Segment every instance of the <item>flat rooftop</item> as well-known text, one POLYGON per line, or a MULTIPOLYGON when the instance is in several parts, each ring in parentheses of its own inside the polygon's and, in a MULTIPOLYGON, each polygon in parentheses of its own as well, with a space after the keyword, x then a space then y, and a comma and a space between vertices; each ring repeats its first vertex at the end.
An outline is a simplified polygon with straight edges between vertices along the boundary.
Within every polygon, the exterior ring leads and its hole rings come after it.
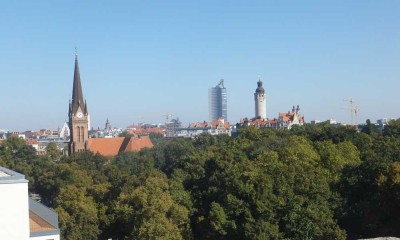
POLYGON ((21 174, 6 168, 0 166, 0 184, 5 184, 22 183, 26 183, 29 181, 27 180, 26 180, 24 175, 21 174))

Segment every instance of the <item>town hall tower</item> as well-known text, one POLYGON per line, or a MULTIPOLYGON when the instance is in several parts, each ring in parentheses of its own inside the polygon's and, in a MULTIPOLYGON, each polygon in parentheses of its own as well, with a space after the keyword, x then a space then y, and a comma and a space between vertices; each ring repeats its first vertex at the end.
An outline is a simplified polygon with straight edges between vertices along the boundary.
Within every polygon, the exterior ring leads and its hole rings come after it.
POLYGON ((260 80, 257 82, 258 86, 254 94, 255 106, 255 118, 260 118, 264 120, 266 120, 267 116, 266 107, 266 96, 265 91, 262 85, 263 85, 263 82, 260 80))

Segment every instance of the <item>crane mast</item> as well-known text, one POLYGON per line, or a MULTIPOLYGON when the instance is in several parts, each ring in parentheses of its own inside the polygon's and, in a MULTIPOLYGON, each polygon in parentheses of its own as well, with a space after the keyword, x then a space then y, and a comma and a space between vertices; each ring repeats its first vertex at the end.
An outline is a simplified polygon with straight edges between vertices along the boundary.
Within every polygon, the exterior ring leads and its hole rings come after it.
POLYGON ((359 125, 358 124, 358 114, 360 110, 355 104, 355 103, 351 97, 349 100, 346 100, 344 101, 348 101, 350 106, 349 107, 348 109, 350 113, 351 122, 350 125, 355 126, 359 125))

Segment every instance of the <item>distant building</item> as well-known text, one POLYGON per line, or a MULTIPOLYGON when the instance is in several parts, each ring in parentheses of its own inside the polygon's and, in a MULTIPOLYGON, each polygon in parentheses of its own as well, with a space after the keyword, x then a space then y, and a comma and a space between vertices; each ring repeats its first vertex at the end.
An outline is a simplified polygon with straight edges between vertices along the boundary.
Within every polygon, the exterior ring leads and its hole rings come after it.
POLYGON ((0 130, 0 140, 6 140, 7 139, 8 131, 9 130, 0 130))
POLYGON ((225 87, 224 86, 224 81, 225 80, 221 79, 219 84, 215 87, 210 88, 209 91, 209 120, 210 122, 218 120, 220 118, 227 120, 227 92, 225 87))
POLYGON ((107 118, 104 129, 97 128, 99 129, 95 130, 89 130, 89 137, 92 138, 110 138, 119 137, 119 135, 123 132, 122 128, 113 128, 111 125, 111 124, 107 118))
POLYGON ((6 129, 0 129, 0 133, 7 133, 10 132, 6 129))
POLYGON ((312 125, 315 125, 321 123, 321 121, 319 120, 314 120, 310 121, 311 126, 312 125))
POLYGON ((29 138, 27 139, 25 139, 25 143, 28 145, 33 146, 31 147, 35 148, 36 152, 36 155, 41 155, 43 154, 39 153, 39 146, 38 141, 37 139, 29 138))
POLYGON ((266 106, 266 96, 265 91, 262 85, 263 83, 260 79, 257 84, 258 84, 258 86, 254 94, 255 106, 255 116, 256 120, 258 118, 265 120, 267 119, 266 106))
POLYGON ((136 125, 131 125, 127 127, 126 131, 130 134, 134 136, 147 136, 151 134, 151 133, 155 134, 159 134, 164 135, 164 128, 159 127, 158 125, 152 124, 140 124, 136 125))
POLYGON ((243 118, 245 119, 241 119, 239 123, 236 124, 236 128, 240 128, 245 127, 254 126, 258 128, 279 128, 278 121, 278 119, 260 119, 262 118, 253 119, 243 118))
POLYGON ((8 169, 0 167, 0 191, 1 195, 0 200, 0 239, 9 240, 60 240, 60 230, 58 226, 58 214, 45 206, 35 201, 28 197, 28 181, 23 175, 8 169))
POLYGON ((290 128, 294 125, 303 125, 304 123, 304 117, 300 115, 300 108, 298 104, 297 107, 293 106, 292 111, 290 111, 286 113, 280 113, 278 119, 278 128, 283 128, 292 129, 290 128))
POLYGON ((230 123, 221 118, 220 118, 215 121, 210 122, 206 122, 190 123, 188 127, 182 128, 176 128, 175 131, 174 137, 184 137, 189 138, 197 136, 203 133, 208 133, 212 135, 218 135, 225 134, 231 136, 231 128, 230 123))
POLYGON ((240 120, 240 122, 236 124, 235 132, 239 129, 244 127, 253 126, 257 127, 258 128, 273 128, 277 129, 282 128, 290 129, 293 125, 302 125, 305 123, 304 120, 304 116, 300 116, 300 108, 298 105, 296 109, 293 105, 293 107, 292 111, 289 111, 285 113, 279 113, 279 114, 278 118, 270 119, 255 118, 251 119, 245 118, 240 120))
POLYGON ((387 125, 391 122, 389 121, 396 120, 395 118, 381 118, 383 119, 378 119, 377 122, 377 127, 381 130, 379 131, 383 131, 386 125, 387 125))
MULTIPOLYGON (((32 146, 36 151, 36 155, 42 156, 47 154, 46 147, 51 142, 55 142, 58 148, 63 155, 67 155, 67 151, 69 140, 67 136, 68 127, 65 122, 63 129, 54 131, 47 129, 42 129, 38 131, 32 131, 30 130, 22 132, 14 132, 10 133, 10 137, 20 138, 25 140, 26 144, 32 146), (66 137, 61 137, 64 135, 66 137)), ((2 140, 0 134, 0 141, 2 140)))
POLYGON ((337 120, 333 119, 330 119, 326 121, 331 125, 337 125, 338 124, 337 120))
POLYGON ((310 124, 313 125, 323 124, 327 124, 335 126, 342 126, 346 125, 338 122, 337 121, 337 120, 330 118, 332 119, 324 120, 326 121, 314 120, 310 121, 310 124))
POLYGON ((65 139, 69 139, 70 135, 70 130, 67 122, 65 122, 59 133, 59 137, 65 139))
POLYGON ((173 119, 169 122, 166 122, 165 125, 165 137, 174 137, 176 129, 182 128, 182 124, 179 119, 178 117, 177 119, 173 119))
POLYGON ((48 145, 50 142, 54 142, 57 146, 58 150, 64 155, 68 155, 68 146, 69 140, 61 137, 55 136, 47 136, 45 137, 39 137, 38 142, 38 147, 37 154, 40 155, 45 155, 47 154, 47 150, 46 149, 48 145))
POLYGON ((112 130, 112 128, 111 124, 108 119, 108 117, 105 124, 105 130, 112 130))

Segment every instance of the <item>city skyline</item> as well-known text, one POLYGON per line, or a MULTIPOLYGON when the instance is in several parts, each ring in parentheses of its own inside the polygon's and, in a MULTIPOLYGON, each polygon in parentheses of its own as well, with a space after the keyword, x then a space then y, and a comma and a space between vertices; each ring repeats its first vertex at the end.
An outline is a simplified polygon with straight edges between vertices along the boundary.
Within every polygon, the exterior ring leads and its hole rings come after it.
POLYGON ((349 104, 345 100, 352 98, 360 109, 359 118, 360 123, 369 117, 373 122, 382 117, 400 118, 397 104, 400 100, 397 90, 400 82, 400 48, 398 41, 400 34, 400 20, 397 16, 400 6, 399 1, 360 1, 327 3, 312 1, 281 3, 260 1, 230 4, 205 1, 201 3, 173 2, 134 3, 129 2, 89 4, 76 1, 61 3, 46 2, 24 3, 10 2, 4 3, 0 26, 5 34, 0 40, 2 55, 0 62, 0 102, 1 106, 0 129, 21 130, 61 127, 68 116, 67 107, 73 75, 74 46, 78 47, 82 83, 90 110, 93 128, 102 127, 108 117, 113 126, 126 126, 137 122, 163 123, 167 112, 179 118, 184 123, 208 120, 208 88, 222 77, 229 92, 228 106, 229 122, 234 123, 245 117, 254 117, 254 86, 260 74, 267 96, 267 118, 273 118, 295 105, 300 105, 307 122, 314 119, 325 120, 333 118, 341 122, 350 122, 349 104))

